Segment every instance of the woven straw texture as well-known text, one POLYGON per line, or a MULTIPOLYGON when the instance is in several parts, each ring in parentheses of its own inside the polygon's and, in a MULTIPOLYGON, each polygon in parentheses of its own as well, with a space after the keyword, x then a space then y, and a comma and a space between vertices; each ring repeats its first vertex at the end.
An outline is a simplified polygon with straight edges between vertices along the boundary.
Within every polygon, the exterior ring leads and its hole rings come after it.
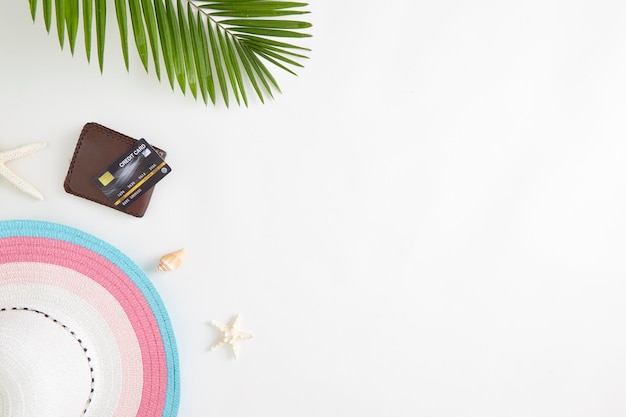
POLYGON ((180 384, 177 346, 169 317, 159 294, 140 268, 115 247, 89 234, 67 226, 43 221, 15 220, 0 222, 0 417, 58 416, 113 417, 174 417, 178 413, 180 384))

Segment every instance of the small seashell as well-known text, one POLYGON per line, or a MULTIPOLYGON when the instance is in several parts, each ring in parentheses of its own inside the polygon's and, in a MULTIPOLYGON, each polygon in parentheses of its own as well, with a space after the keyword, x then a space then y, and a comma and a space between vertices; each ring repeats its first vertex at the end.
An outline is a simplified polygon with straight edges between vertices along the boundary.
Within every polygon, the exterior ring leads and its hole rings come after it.
POLYGON ((177 269, 186 258, 187 254, 187 250, 184 248, 176 251, 162 256, 160 259, 159 264, 157 268, 158 271, 171 271, 177 269))

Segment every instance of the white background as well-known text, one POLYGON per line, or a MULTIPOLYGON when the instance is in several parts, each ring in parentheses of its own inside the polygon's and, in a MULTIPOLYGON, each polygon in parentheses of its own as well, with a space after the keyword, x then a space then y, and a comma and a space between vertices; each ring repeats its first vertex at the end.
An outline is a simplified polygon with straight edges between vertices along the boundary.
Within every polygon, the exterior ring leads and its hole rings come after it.
POLYGON ((48 220, 79 228, 118 247, 146 271, 169 309, 179 346, 182 377, 180 417, 426 416, 431 417, 626 416, 626 261, 626 1, 399 1, 391 2, 310 0, 311 56, 297 77, 275 71, 283 92, 264 104, 253 99, 248 108, 204 105, 144 72, 132 47, 130 73, 123 68, 111 3, 104 74, 85 59, 80 36, 74 56, 59 47, 56 33, 46 34, 41 17, 32 23, 26 1, 0 1, 0 150, 40 140, 49 143, 45 150, 7 165, 46 195, 42 203, 0 181, 0 218, 48 220), (133 137, 141 137, 166 150, 173 173, 158 184, 146 216, 138 219, 65 193, 62 185, 81 127, 92 120, 133 137), (230 320, 237 312, 255 339, 243 342, 238 362, 227 349, 207 351, 218 335, 208 322, 230 320), (154 273, 160 255, 186 246, 190 257, 178 271, 154 273))

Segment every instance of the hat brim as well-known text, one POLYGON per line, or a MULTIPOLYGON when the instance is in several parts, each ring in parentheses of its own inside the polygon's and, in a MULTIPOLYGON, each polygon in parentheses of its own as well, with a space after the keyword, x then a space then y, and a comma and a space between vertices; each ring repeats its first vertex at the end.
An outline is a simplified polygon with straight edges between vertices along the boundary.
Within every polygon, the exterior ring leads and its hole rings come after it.
MULTIPOLYGON (((157 291, 140 268, 124 254, 111 245, 89 234, 67 226, 49 222, 26 220, 0 221, 0 330, 4 312, 36 313, 61 325, 77 338, 85 352, 91 367, 91 392, 83 414, 87 417, 95 416, 136 417, 174 417, 178 412, 180 383, 176 342, 167 311, 157 291)), ((12 348, 0 341, 0 359, 3 354, 2 350, 12 348)))

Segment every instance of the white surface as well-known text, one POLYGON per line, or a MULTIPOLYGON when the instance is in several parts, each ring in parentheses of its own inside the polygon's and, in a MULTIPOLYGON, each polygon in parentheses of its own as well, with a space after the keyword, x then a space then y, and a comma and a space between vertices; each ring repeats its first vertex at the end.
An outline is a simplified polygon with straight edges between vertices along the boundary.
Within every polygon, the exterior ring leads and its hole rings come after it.
POLYGON ((146 75, 134 55, 129 74, 123 69, 114 26, 109 27, 104 75, 94 62, 87 64, 79 43, 75 57, 60 49, 55 34, 46 35, 41 21, 31 23, 25 0, 0 2, 0 48, 2 52, 0 148, 45 140, 49 148, 9 166, 41 190, 47 200, 39 202, 0 183, 0 214, 2 219, 25 218, 53 221, 77 227, 120 248, 148 272, 169 310, 179 344, 182 375, 181 417, 452 416, 624 416, 626 412, 625 262, 626 210, 626 3, 619 1, 400 1, 376 5, 367 1, 311 1, 312 56, 298 77, 278 73, 283 93, 264 105, 254 102, 246 109, 205 106, 146 75), (64 193, 62 184, 80 128, 91 120, 167 149, 173 172, 158 186, 146 216, 139 220, 64 193), (241 312, 242 328, 256 337, 242 343, 238 362, 227 349, 207 351, 218 335, 208 322, 229 320, 241 312), (190 256, 178 272, 152 273, 161 254, 186 246, 190 256))

